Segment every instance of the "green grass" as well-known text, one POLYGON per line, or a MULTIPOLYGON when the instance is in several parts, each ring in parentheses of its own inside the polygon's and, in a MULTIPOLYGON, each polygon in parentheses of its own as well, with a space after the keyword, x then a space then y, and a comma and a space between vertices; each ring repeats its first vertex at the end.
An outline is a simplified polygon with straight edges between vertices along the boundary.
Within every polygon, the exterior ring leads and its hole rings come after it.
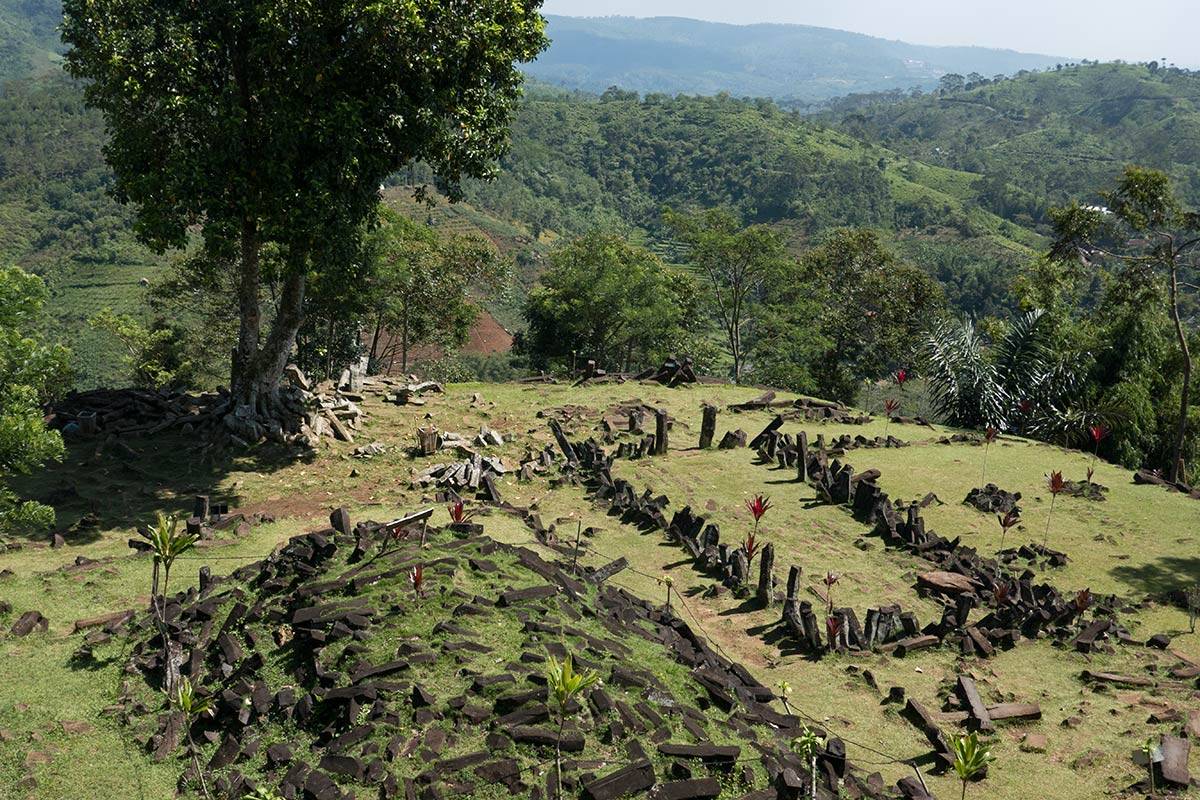
MULTIPOLYGON (((720 523, 724 542, 737 542, 750 525, 742 502, 754 493, 768 493, 776 505, 763 520, 763 536, 776 544, 778 578, 794 563, 802 567, 806 586, 829 569, 841 573, 835 600, 864 614, 867 606, 896 601, 928 623, 937 608, 914 593, 911 578, 923 562, 872 539, 844 510, 812 505, 813 491, 792 481, 793 475, 755 464, 750 451, 695 451, 702 401, 726 405, 758 392, 724 385, 674 389, 632 384, 576 388, 536 385, 459 385, 420 408, 367 404, 371 417, 359 439, 383 441, 389 452, 368 461, 348 458, 349 446, 325 444, 311 461, 294 461, 268 449, 232 458, 205 458, 183 439, 131 440, 139 458, 93 457, 94 444, 75 446, 67 463, 17 485, 35 496, 56 498, 64 527, 94 508, 102 520, 96 538, 59 551, 30 546, 0 554, 0 564, 15 574, 0 581, 0 597, 20 611, 36 607, 51 619, 50 633, 0 641, 7 679, 0 683, 0 728, 12 733, 0 746, 0 798, 81 798, 145 787, 130 796, 169 797, 180 766, 155 765, 128 748, 120 730, 97 713, 114 698, 118 675, 114 662, 92 670, 73 670, 67 661, 79 638, 68 634, 72 620, 130 606, 149 591, 148 561, 125 554, 133 524, 150 520, 154 511, 185 512, 194 493, 241 496, 248 510, 274 513, 277 519, 239 540, 204 551, 219 573, 242 563, 230 557, 263 555, 286 537, 321 524, 332 506, 347 504, 355 518, 383 519, 433 503, 431 494, 408 489, 409 475, 421 465, 406 452, 427 412, 439 428, 471 434, 484 423, 510 438, 498 452, 514 465, 526 447, 539 448, 552 441, 540 409, 580 406, 567 428, 573 438, 593 434, 601 413, 632 397, 669 408, 677 418, 668 457, 617 463, 616 474, 670 496, 669 514, 686 503, 720 523), (50 764, 35 769, 36 789, 17 788, 27 751, 60 747, 50 764), (56 570, 79 555, 114 559, 99 569, 70 576, 56 570), (93 735, 69 737, 54 725, 62 719, 84 719, 97 727, 93 735), (476 391, 486 400, 482 409, 470 405, 476 391)), ((579 522, 598 528, 589 565, 625 554, 636 569, 620 573, 613 582, 659 602, 665 593, 657 578, 670 573, 685 602, 680 611, 770 686, 785 678, 794 686, 793 704, 854 740, 896 756, 920 756, 929 750, 919 733, 881 702, 856 671, 870 669, 883 689, 896 684, 930 708, 939 708, 948 683, 965 668, 977 676, 986 698, 1040 702, 1044 719, 1032 724, 1001 724, 991 744, 999 760, 975 795, 1001 800, 1025 798, 1033 781, 1049 800, 1096 797, 1140 778, 1128 754, 1149 735, 1171 732, 1178 726, 1148 724, 1153 702, 1187 711, 1195 706, 1189 691, 1167 687, 1141 691, 1088 689, 1078 678, 1083 669, 1122 671, 1157 663, 1161 675, 1178 661, 1168 654, 1135 646, 1086 657, 1044 642, 1027 642, 988 661, 962 662, 950 647, 899 659, 873 654, 809 660, 769 635, 779 610, 748 610, 727 594, 707 599, 696 592, 710 586, 659 533, 641 534, 585 500, 581 487, 548 488, 544 480, 519 485, 510 477, 500 483, 505 500, 533 507, 568 540, 579 522), (1051 746, 1046 755, 1020 752, 1020 733, 1044 732, 1051 746), (1090 769, 1073 769, 1070 762, 1093 747, 1104 754, 1090 769), (1059 724, 1084 708, 1084 726, 1070 730, 1059 724)), ((1101 462, 1095 479, 1110 488, 1105 503, 1060 497, 1050 524, 1049 545, 1069 553, 1070 564, 1039 576, 1066 592, 1086 587, 1136 602, 1200 579, 1195 533, 1200 527, 1200 503, 1156 487, 1135 486, 1128 471, 1101 462)), ((1000 530, 994 518, 960 503, 980 480, 982 447, 933 443, 944 431, 893 425, 889 432, 914 444, 906 449, 850 451, 846 459, 858 469, 879 468, 881 486, 894 498, 917 499, 932 489, 944 503, 924 512, 930 528, 989 554, 998 547, 1000 530)), ((1080 479, 1091 459, 1084 453, 1005 437, 990 450, 987 480, 1021 493, 1025 530, 1013 531, 1008 542, 1041 541, 1049 505, 1042 476, 1053 469, 1080 479)), ((1200 636, 1188 634, 1184 611, 1151 602, 1120 619, 1139 641, 1161 631, 1175 635, 1171 648, 1200 661, 1200 636)), ((507 514, 482 515, 488 536, 534 547, 531 531, 507 514)), ((721 411, 717 436, 736 426, 754 435, 771 417, 766 411, 737 415, 721 411)), ((876 435, 883 423, 854 427, 787 422, 783 430, 876 435)), ((201 561, 189 561, 171 581, 187 586, 201 561)), ((950 778, 933 778, 937 796, 958 796, 950 778)), ((889 783, 906 773, 900 766, 880 765, 889 783)), ((880 760, 851 745, 851 760, 880 760)))

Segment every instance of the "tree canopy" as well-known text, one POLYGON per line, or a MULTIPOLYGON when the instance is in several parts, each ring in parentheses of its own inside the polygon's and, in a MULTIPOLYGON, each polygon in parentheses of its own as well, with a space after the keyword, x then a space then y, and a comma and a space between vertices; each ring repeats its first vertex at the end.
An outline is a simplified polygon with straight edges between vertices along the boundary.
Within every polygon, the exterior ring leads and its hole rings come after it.
POLYGON ((141 239, 158 250, 185 247, 191 226, 202 225, 203 247, 214 256, 238 260, 240 327, 232 374, 239 421, 257 435, 263 428, 245 417, 276 414, 278 383, 302 319, 308 274, 334 269, 357 244, 378 203, 381 181, 415 159, 428 164, 452 197, 464 176, 487 177, 507 144, 508 123, 522 78, 514 63, 531 59, 546 45, 538 0, 494 0, 450 5, 432 0, 337 0, 323 3, 160 0, 66 0, 63 27, 69 73, 86 81, 86 100, 103 112, 111 137, 104 153, 114 172, 116 197, 137 206, 136 229, 141 239), (259 291, 264 277, 260 254, 267 245, 277 250, 281 290, 269 334, 264 335, 259 291))
MULTIPOLYGON (((50 343, 39 333, 46 294, 42 280, 14 267, 0 268, 0 476, 29 473, 50 461, 61 459, 65 452, 61 435, 44 425, 44 406, 62 394, 70 384, 67 350, 62 346, 50 343)), ((0 483, 0 532, 47 529, 54 521, 54 510, 31 501, 22 502, 8 489, 0 483)))
POLYGON ((688 279, 665 266, 655 254, 616 235, 594 231, 557 248, 550 257, 551 265, 529 296, 524 312, 529 328, 523 346, 537 367, 570 365, 573 357, 595 360, 601 368, 628 369, 662 357, 680 338, 684 323, 683 312, 691 292, 688 279))

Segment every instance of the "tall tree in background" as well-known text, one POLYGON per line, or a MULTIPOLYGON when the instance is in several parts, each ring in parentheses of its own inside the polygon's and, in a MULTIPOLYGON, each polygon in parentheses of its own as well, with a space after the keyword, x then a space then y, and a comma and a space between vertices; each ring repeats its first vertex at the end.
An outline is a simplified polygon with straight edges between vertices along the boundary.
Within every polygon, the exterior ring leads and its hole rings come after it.
POLYGON ((551 266, 527 300, 524 314, 530 328, 523 345, 536 365, 569 364, 574 351, 580 358, 595 359, 602 368, 626 368, 665 355, 664 350, 680 341, 681 309, 687 302, 689 284, 666 267, 656 255, 617 236, 597 231, 559 247, 551 256, 551 266))
POLYGON ((398 358, 402 370, 407 371, 411 353, 417 347, 433 344, 451 348, 460 347, 466 343, 471 326, 479 315, 479 307, 470 300, 469 290, 473 287, 495 290, 508 275, 507 267, 491 243, 481 238, 440 233, 434 229, 414 222, 388 209, 381 209, 381 225, 368 235, 365 255, 369 273, 364 293, 367 309, 365 320, 370 337, 369 355, 372 363, 390 371, 398 358))
POLYGON ((1167 471, 1172 482, 1182 480, 1184 467, 1182 455, 1187 435, 1193 365, 1188 333, 1180 312, 1181 293, 1188 286, 1181 276, 1181 269, 1195 268, 1200 250, 1200 213, 1184 209, 1167 175, 1159 171, 1138 167, 1128 167, 1114 190, 1104 194, 1107 210, 1075 203, 1052 212, 1056 236, 1050 254, 1058 260, 1091 262, 1112 259, 1145 281, 1166 279, 1168 307, 1182 364, 1182 380, 1175 431, 1169 450, 1167 471))
MULTIPOLYGON (((47 294, 42 280, 15 267, 0 269, 0 478, 27 473, 64 456, 62 436, 44 425, 44 407, 70 386, 69 354, 65 348, 47 343, 37 334, 47 294)), ((0 483, 0 533, 42 531, 54 524, 54 509, 32 501, 23 502, 4 485, 0 483)))
POLYGON ((103 111, 110 135, 105 154, 116 175, 115 196, 137 206, 137 233, 156 251, 186 246, 191 226, 202 225, 204 249, 214 257, 238 263, 239 335, 233 361, 230 427, 255 438, 287 416, 279 398, 280 380, 302 319, 308 276, 335 267, 335 260, 358 240, 379 203, 379 183, 413 160, 428 163, 454 199, 462 176, 487 177, 506 146, 508 127, 522 78, 514 63, 531 60, 546 44, 539 0, 481 0, 447 3, 442 0, 331 0, 315 3, 281 0, 65 0, 63 30, 69 73, 87 81, 87 102, 103 111), (279 296, 270 330, 264 334, 261 288, 267 278, 278 280, 279 296), (278 252, 278 275, 265 275, 261 255, 268 246, 278 252))
POLYGON ((722 327, 733 363, 734 381, 741 381, 747 348, 746 329, 754 320, 764 282, 785 268, 789 261, 783 239, 766 225, 743 226, 730 210, 718 208, 691 214, 666 211, 665 220, 676 236, 686 246, 688 263, 701 275, 708 285, 715 310, 722 327))
POLYGON ((945 309, 945 297, 936 280, 920 268, 897 259, 874 231, 867 229, 838 229, 828 234, 818 246, 806 252, 800 259, 800 275, 795 279, 811 287, 807 300, 816 302, 819 311, 814 318, 826 342, 825 352, 812 369, 820 395, 851 402, 862 378, 877 379, 908 363, 922 335, 938 322, 945 309))

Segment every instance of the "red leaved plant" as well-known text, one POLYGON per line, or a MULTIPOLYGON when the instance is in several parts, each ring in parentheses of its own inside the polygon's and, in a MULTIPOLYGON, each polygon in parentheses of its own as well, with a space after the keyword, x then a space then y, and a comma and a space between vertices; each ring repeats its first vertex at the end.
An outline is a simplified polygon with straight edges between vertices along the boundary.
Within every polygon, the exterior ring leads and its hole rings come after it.
POLYGON ((1089 587, 1078 591, 1074 599, 1074 603, 1077 613, 1081 615, 1091 606, 1092 600, 1092 596, 1089 587))
POLYGON ((986 486, 986 477, 987 459, 991 444, 997 439, 1000 432, 995 426, 988 426, 985 431, 984 435, 985 447, 985 453, 983 459, 983 465, 981 483, 981 487, 986 486))
POLYGON ((423 596, 424 581, 423 568, 423 564, 418 564, 410 569, 409 575, 409 579, 415 594, 419 597, 423 596))
POLYGON ((832 615, 834 605, 832 595, 832 586, 838 582, 840 576, 828 570, 822 581, 826 587, 826 597, 828 609, 828 615, 832 615))
POLYGON ((836 640, 841 630, 841 618, 834 616, 828 616, 826 621, 829 645, 830 650, 835 649, 836 640))
POLYGON ((760 543, 757 536, 760 520, 772 506, 769 498, 762 495, 757 495, 753 498, 746 501, 746 506, 754 518, 754 528, 746 537, 743 542, 743 548, 746 554, 748 563, 752 562, 760 547, 760 543))
POLYGON ((1089 426, 1089 432, 1094 444, 1093 458, 1088 469, 1087 480, 1089 487, 1091 486, 1095 466, 1098 459, 1098 451, 1101 441, 1109 435, 1110 431, 1103 423, 1097 423, 1089 426))
POLYGON ((884 407, 887 419, 885 423, 885 429, 884 436, 886 437, 892 418, 900 407, 900 402, 893 398, 887 398, 884 403, 884 407))
POLYGON ((472 515, 471 512, 466 511, 463 501, 459 500, 448 507, 448 512, 453 523, 460 524, 467 522, 472 515))
POLYGON ((906 369, 901 368, 893 375, 897 384, 902 390, 904 385, 910 377, 906 369))
POLYGON ((1057 496, 1065 490, 1065 481, 1061 471, 1052 471, 1046 478, 1047 486, 1052 495, 1052 499, 1051 506, 1048 513, 1046 526, 1044 535, 1043 548, 1047 547, 1049 529, 1055 506, 1057 496))
POLYGON ((1014 508, 1003 515, 996 515, 1002 530, 1001 550, 1003 550, 1008 531, 1019 523, 1020 519, 1018 511, 1014 508))

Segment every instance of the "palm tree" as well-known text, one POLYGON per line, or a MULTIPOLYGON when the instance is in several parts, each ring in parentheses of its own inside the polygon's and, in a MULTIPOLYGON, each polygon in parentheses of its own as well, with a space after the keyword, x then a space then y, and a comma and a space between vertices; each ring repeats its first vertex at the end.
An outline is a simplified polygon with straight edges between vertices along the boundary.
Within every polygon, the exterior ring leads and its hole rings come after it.
POLYGON ((155 527, 143 536, 148 539, 153 557, 152 595, 151 599, 156 619, 159 625, 164 649, 163 660, 164 688, 169 695, 172 691, 174 671, 171 665, 170 641, 165 619, 165 605, 169 584, 170 572, 175 560, 184 553, 192 549, 199 537, 190 533, 178 531, 178 520, 173 516, 166 516, 159 512, 155 527), (162 573, 161 594, 159 590, 159 573, 161 567, 162 573))
POLYGON ((810 779, 811 799, 816 800, 816 766, 817 756, 822 746, 821 738, 807 726, 803 726, 800 736, 794 738, 792 744, 797 754, 810 766, 810 779))
POLYGON ((557 709, 559 719, 558 724, 558 733, 555 744, 556 750, 556 759, 557 795, 561 800, 562 794, 561 759, 561 738, 565 724, 567 707, 576 696, 599 681, 599 676, 594 669, 581 672, 575 672, 571 656, 569 652, 561 662, 552 655, 548 655, 548 666, 546 674, 550 697, 557 709))
POLYGON ((1058 346, 1053 337, 1050 319, 1039 309, 1013 319, 1004 335, 989 346, 971 321, 943 323, 927 336, 924 347, 925 370, 935 411, 949 423, 970 428, 982 428, 993 425, 1003 430, 1013 427, 1017 419, 1031 420, 1035 429, 1040 415, 1056 416, 1055 409, 1068 405, 1067 401, 1077 393, 1079 368, 1074 354, 1058 346))
POLYGON ((212 713, 212 702, 210 698, 198 696, 190 680, 185 676, 180 679, 175 699, 177 707, 184 717, 184 724, 186 736, 193 765, 201 785, 202 792, 206 798, 210 796, 199 760, 198 752, 191 733, 192 724, 199 718, 212 713))
POLYGON ((954 753, 953 767, 962 784, 962 791, 961 798, 965 800, 967 783, 983 773, 991 762, 995 760, 988 747, 979 741, 978 732, 971 733, 952 737, 951 745, 954 753))
POLYGON ((178 533, 178 519, 173 516, 165 516, 160 512, 157 516, 157 522, 154 528, 150 529, 148 539, 154 559, 154 568, 152 580, 152 600, 155 604, 155 610, 161 622, 165 620, 165 600, 169 583, 169 575, 174 562, 180 555, 192 549, 199 537, 186 532, 178 533), (159 567, 163 570, 162 591, 160 596, 158 590, 159 567))

